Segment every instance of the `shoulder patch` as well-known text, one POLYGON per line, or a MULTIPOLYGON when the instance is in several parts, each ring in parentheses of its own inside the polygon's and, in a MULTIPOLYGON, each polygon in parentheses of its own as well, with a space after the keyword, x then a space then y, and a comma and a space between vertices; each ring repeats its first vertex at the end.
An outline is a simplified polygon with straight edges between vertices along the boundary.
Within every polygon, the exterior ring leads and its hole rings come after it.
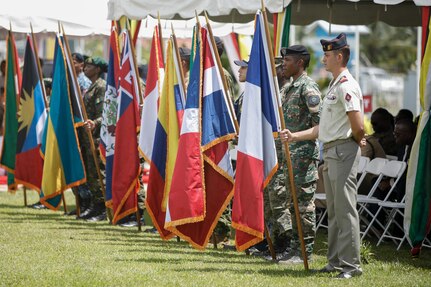
POLYGON ((314 95, 309 97, 308 98, 308 104, 310 107, 314 107, 318 105, 320 102, 320 97, 316 95, 314 95))
POLYGON ((351 99, 352 98, 350 94, 348 92, 345 96, 345 100, 349 102, 351 99))
POLYGON ((342 83, 349 81, 348 80, 346 76, 343 76, 340 80, 339 82, 342 83))

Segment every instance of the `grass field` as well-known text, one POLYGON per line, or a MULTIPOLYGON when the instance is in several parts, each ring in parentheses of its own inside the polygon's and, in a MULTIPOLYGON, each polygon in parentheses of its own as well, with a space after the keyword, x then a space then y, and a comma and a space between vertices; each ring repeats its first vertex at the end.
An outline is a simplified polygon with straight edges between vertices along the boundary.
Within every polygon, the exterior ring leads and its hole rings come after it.
MULTIPOLYGON (((89 223, 65 216, 60 211, 36 210, 23 207, 23 191, 18 191, 15 195, 0 191, 0 286, 247 286, 422 286, 431 286, 431 250, 425 248, 420 259, 412 260, 409 255, 407 246, 397 252, 393 243, 389 242, 376 248, 374 243, 370 244, 374 256, 370 263, 363 265, 364 273, 361 277, 341 281, 333 279, 328 275, 322 275, 304 271, 303 265, 289 266, 282 266, 242 253, 209 247, 205 252, 194 250, 186 242, 178 242, 174 239, 166 242, 161 240, 157 235, 137 231, 137 228, 127 228, 112 226, 107 223, 89 223)), ((316 269, 325 266, 325 246, 326 234, 319 231, 313 260, 309 268, 316 269)), ((31 190, 28 194, 28 203, 37 202, 37 194, 31 190)), ((73 208, 74 197, 67 191, 66 197, 69 208, 73 208)))

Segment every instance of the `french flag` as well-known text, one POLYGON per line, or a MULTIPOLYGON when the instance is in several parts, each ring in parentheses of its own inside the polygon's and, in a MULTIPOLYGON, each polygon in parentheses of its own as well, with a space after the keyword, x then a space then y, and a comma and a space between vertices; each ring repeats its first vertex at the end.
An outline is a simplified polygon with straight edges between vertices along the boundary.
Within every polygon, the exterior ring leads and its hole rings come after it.
POLYGON ((244 99, 242 109, 242 118, 239 136, 233 206, 232 213, 232 225, 236 230, 236 246, 238 251, 242 251, 263 240, 264 226, 263 191, 278 168, 275 143, 273 133, 278 132, 280 128, 280 122, 278 112, 274 81, 269 52, 262 14, 258 11, 256 17, 255 31, 246 79, 244 99))
MULTIPOLYGON (((191 90, 189 88, 187 102, 193 95, 202 94, 201 106, 186 106, 186 113, 183 120, 183 129, 187 123, 187 113, 197 112, 191 123, 197 127, 201 126, 200 141, 197 142, 198 136, 189 141, 194 145, 181 146, 182 141, 186 138, 180 138, 180 147, 188 148, 190 156, 197 156, 184 159, 184 153, 179 149, 169 201, 169 221, 164 225, 170 227, 172 231, 198 249, 205 249, 219 218, 229 203, 233 195, 233 170, 231 164, 227 141, 235 137, 235 128, 233 122, 233 117, 229 109, 228 96, 223 86, 222 75, 217 63, 215 46, 214 48, 207 28, 203 27, 201 31, 201 49, 196 48, 197 52, 190 81, 197 84, 199 75, 198 70, 204 70, 201 75, 202 89, 198 87, 199 93, 190 94, 191 90), (193 166, 193 172, 189 172, 188 166, 193 166), (179 185, 186 180, 186 185, 179 185), (202 158, 197 157, 199 151, 202 158), (190 165, 184 165, 187 160, 190 165), (188 107, 194 108, 188 111, 188 107), (201 114, 201 122, 199 126, 200 118, 201 114)), ((196 128, 193 132, 200 132, 196 128)), ((194 103, 200 104, 195 99, 194 103)), ((187 134, 182 132, 182 137, 187 134)))
POLYGON ((139 150, 147 162, 151 162, 153 151, 153 146, 158 118, 159 100, 161 93, 161 87, 163 86, 164 72, 164 65, 162 53, 162 47, 160 41, 158 26, 155 26, 154 30, 149 62, 148 67, 148 74, 141 117, 141 129, 139 139, 139 150))

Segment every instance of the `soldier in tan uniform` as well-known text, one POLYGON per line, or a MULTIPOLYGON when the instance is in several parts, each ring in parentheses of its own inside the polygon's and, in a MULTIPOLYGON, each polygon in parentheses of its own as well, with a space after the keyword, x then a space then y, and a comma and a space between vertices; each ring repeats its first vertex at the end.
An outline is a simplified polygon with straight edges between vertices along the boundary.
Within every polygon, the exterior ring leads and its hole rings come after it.
POLYGON ((292 133, 287 129, 280 133, 280 138, 284 141, 295 142, 319 138, 323 143, 323 155, 324 163, 323 176, 327 201, 328 219, 328 264, 319 272, 341 272, 335 277, 341 279, 348 279, 362 274, 360 258, 360 241, 359 218, 356 208, 357 186, 357 168, 360 156, 360 146, 364 144, 363 107, 362 93, 358 84, 347 69, 347 65, 350 55, 350 50, 347 44, 346 35, 343 33, 330 41, 321 40, 324 53, 323 62, 327 71, 332 73, 333 79, 330 83, 328 92, 323 101, 322 110, 319 125, 307 130, 292 133))

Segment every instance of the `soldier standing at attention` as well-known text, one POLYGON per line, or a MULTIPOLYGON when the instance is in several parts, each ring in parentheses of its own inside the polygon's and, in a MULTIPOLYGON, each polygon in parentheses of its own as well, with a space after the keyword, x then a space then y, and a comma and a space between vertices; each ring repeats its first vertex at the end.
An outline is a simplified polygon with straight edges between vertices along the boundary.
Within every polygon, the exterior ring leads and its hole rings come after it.
POLYGON ((106 220, 106 215, 105 200, 103 196, 102 189, 91 150, 90 142, 87 132, 83 129, 89 129, 93 137, 99 166, 103 176, 104 166, 100 158, 98 150, 100 139, 100 130, 102 119, 103 106, 106 87, 106 81, 101 77, 108 67, 107 62, 101 58, 97 57, 90 57, 85 62, 84 74, 90 79, 92 83, 85 94, 83 99, 88 118, 84 126, 78 129, 79 140, 81 147, 81 152, 85 167, 87 179, 87 185, 91 193, 90 202, 90 207, 80 215, 79 219, 86 219, 90 221, 99 221, 106 220))
MULTIPOLYGON (((287 79, 292 78, 292 82, 283 86, 281 90, 282 105, 286 126, 291 131, 299 131, 311 128, 318 125, 321 99, 321 95, 318 85, 307 75, 306 71, 310 61, 310 54, 303 45, 294 45, 280 50, 283 60, 282 66, 284 75, 287 79)), ((267 190, 270 204, 275 246, 285 250, 290 244, 290 250, 286 251, 277 256, 280 264, 291 264, 302 263, 300 244, 297 231, 294 207, 291 194, 290 182, 288 175, 286 160, 281 143, 277 142, 277 153, 280 167, 270 186, 267 190)), ((315 235, 315 213, 314 196, 316 188, 317 174, 317 162, 319 158, 319 150, 315 139, 290 144, 290 149, 294 179, 307 254, 309 259, 313 251, 315 235)))
POLYGON ((333 76, 326 96, 323 100, 322 110, 319 125, 307 130, 292 133, 288 128, 280 133, 280 137, 283 141, 296 142, 306 140, 313 140, 318 137, 323 143, 323 157, 324 161, 323 176, 327 202, 328 218, 328 264, 319 271, 324 273, 335 272, 341 272, 335 277, 341 279, 347 279, 363 274, 360 265, 360 240, 359 219, 356 207, 357 201, 357 168, 360 156, 360 146, 364 145, 363 102, 362 95, 359 85, 347 69, 347 64, 350 57, 350 50, 346 40, 346 35, 343 33, 330 41, 320 40, 324 52, 323 63, 327 71, 331 72, 333 76))

